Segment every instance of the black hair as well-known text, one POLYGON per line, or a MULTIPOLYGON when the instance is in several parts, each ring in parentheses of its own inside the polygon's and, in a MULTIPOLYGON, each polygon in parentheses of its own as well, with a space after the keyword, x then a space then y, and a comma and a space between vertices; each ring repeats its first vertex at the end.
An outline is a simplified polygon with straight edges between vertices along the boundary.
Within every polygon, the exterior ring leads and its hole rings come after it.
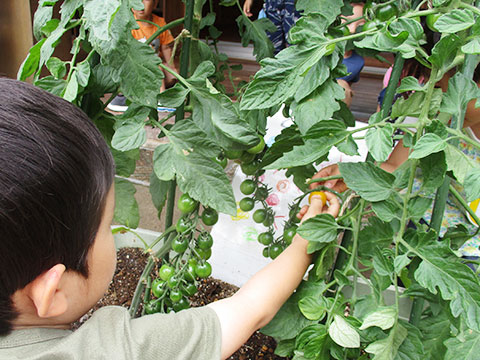
POLYGON ((64 264, 68 270, 72 270, 88 277, 87 254, 93 243, 102 217, 107 195, 114 178, 114 162, 110 151, 102 136, 90 119, 74 105, 30 84, 4 78, 0 82, 0 335, 8 334, 11 329, 11 322, 18 315, 11 300, 12 294, 58 263, 64 264))

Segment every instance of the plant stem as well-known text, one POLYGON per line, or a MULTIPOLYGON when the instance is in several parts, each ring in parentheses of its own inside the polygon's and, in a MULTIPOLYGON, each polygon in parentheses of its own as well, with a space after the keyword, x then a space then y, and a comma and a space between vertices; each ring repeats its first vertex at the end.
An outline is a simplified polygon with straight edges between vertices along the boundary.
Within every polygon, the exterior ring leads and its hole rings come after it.
POLYGON ((469 214, 477 224, 480 224, 480 220, 474 211, 473 211, 465 200, 451 184, 449 186, 449 190, 452 195, 453 195, 469 214))
POLYGON ((381 118, 384 119, 389 115, 393 102, 396 89, 399 82, 405 60, 397 53, 395 57, 393 68, 391 75, 385 94, 381 108, 381 118))
POLYGON ((152 42, 162 33, 173 28, 182 24, 184 20, 183 16, 182 18, 177 19, 161 27, 157 24, 153 22, 146 20, 141 19, 137 19, 137 21, 148 23, 157 27, 158 28, 156 32, 149 38, 147 39, 146 43, 148 46, 152 42))

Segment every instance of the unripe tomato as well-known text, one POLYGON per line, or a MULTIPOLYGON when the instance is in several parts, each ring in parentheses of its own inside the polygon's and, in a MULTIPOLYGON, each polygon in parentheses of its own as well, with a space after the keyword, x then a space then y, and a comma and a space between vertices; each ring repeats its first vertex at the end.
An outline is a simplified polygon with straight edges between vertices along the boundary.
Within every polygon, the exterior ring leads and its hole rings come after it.
POLYGON ((272 243, 274 238, 272 233, 268 232, 263 232, 258 235, 258 242, 264 245, 268 245, 272 243))
POLYGON ((375 11, 376 17, 377 19, 381 21, 386 21, 390 19, 398 14, 398 10, 396 6, 393 4, 388 4, 377 8, 376 13, 375 11))
POLYGON ((199 278, 206 278, 211 275, 212 270, 211 265, 207 262, 202 263, 198 263, 195 268, 195 271, 199 278))
POLYGON ((253 214, 253 220, 257 223, 262 223, 265 219, 267 215, 266 210, 262 209, 257 209, 253 214))
POLYGON ((144 304, 145 313, 148 314, 152 314, 157 313, 161 311, 161 302, 155 299, 151 300, 148 303, 144 304))
POLYGON ((179 301, 175 302, 172 307, 175 312, 178 312, 189 308, 190 306, 189 301, 184 297, 182 297, 179 301))
POLYGON ((308 199, 310 204, 313 196, 319 196, 321 199, 323 205, 325 205, 327 200, 327 198, 324 192, 322 191, 315 191, 311 193, 310 194, 308 199))
MULTIPOLYGON (((196 251, 200 257, 202 259, 206 260, 210 258, 212 253, 211 250, 212 249, 204 249, 196 248, 196 251)), ((194 265, 195 269, 197 268, 194 265)))
POLYGON ((265 142, 263 137, 261 136, 259 136, 259 138, 260 140, 258 144, 248 149, 247 152, 253 154, 258 154, 262 152, 265 146, 265 142))
POLYGON ((255 194, 255 198, 261 201, 266 200, 268 196, 268 192, 267 188, 263 187, 259 187, 256 191, 255 194))
POLYGON ((171 289, 175 289, 179 284, 179 280, 177 276, 176 275, 172 275, 167 281, 167 286, 171 289))
POLYGON ((198 290, 194 283, 189 283, 184 287, 184 291, 185 295, 189 296, 193 296, 198 290))
POLYGON ((249 195, 255 192, 256 186, 255 182, 254 181, 250 179, 247 179, 243 181, 240 186, 240 191, 245 195, 249 195))
POLYGON ((283 239, 287 245, 289 245, 291 244, 293 239, 296 234, 297 226, 291 226, 289 227, 284 229, 283 235, 283 239))
POLYGON ((218 215, 217 211, 211 208, 206 208, 203 212, 201 217, 204 224, 208 226, 212 226, 216 224, 218 220, 218 215))
POLYGON ((211 248, 213 244, 213 240, 212 236, 208 233, 207 232, 203 232, 198 238, 197 240, 197 244, 200 249, 206 250, 211 248))
POLYGON ((184 273, 184 277, 183 278, 188 282, 193 283, 195 280, 196 275, 194 270, 194 266, 189 262, 186 269, 184 273))
POLYGON ((178 219, 176 226, 176 231, 180 234, 187 232, 190 229, 192 224, 190 222, 187 218, 182 217, 178 219))
POLYGON ((269 247, 265 247, 262 252, 262 254, 265 258, 269 258, 270 256, 269 251, 269 247))
POLYGON ((183 214, 187 214, 192 212, 192 211, 196 209, 198 202, 193 199, 187 194, 182 194, 179 198, 177 204, 177 205, 179 209, 183 214))
POLYGON ((255 202, 252 198, 246 197, 242 199, 241 199, 239 203, 239 206, 241 210, 246 212, 250 211, 254 208, 255 202))
POLYGON ((162 265, 159 271, 159 276, 162 280, 166 281, 172 277, 174 273, 175 272, 173 267, 169 265, 165 264, 163 265, 162 265))
POLYGON ((178 252, 176 253, 181 253, 185 252, 188 247, 189 243, 188 239, 186 237, 182 236, 177 236, 172 242, 171 246, 173 251, 178 252))
POLYGON ((271 213, 267 213, 267 214, 264 221, 263 220, 263 225, 266 227, 273 225, 274 221, 274 215, 271 213))
POLYGON ((226 157, 229 159, 239 159, 243 152, 242 150, 225 150, 224 152, 226 157))
POLYGON ((260 162, 256 159, 249 163, 242 163, 241 165, 241 169, 244 174, 248 176, 254 175, 260 167, 260 162))
POLYGON ((283 250, 283 249, 280 245, 276 244, 274 244, 270 246, 269 254, 271 259, 274 259, 280 255, 283 250))
POLYGON ((362 31, 364 32, 373 29, 377 29, 381 22, 375 19, 376 20, 369 21, 365 23, 362 27, 362 31))
POLYGON ((255 159, 256 155, 257 154, 253 154, 246 151, 244 151, 240 157, 240 161, 243 163, 249 163, 253 161, 255 159))
POLYGON ((165 292, 165 281, 159 278, 157 278, 152 282, 151 289, 152 294, 157 298, 159 298, 163 296, 165 292))
POLYGON ((177 302, 181 300, 183 296, 182 293, 178 290, 171 290, 169 296, 169 297, 173 304, 177 302))

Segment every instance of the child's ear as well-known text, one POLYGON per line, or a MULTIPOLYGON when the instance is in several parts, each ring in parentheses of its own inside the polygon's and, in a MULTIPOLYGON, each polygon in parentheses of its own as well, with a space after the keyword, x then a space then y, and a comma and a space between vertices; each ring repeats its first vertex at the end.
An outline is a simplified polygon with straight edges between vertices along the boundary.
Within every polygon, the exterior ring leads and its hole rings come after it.
POLYGON ((57 264, 39 276, 31 283, 30 290, 30 296, 35 306, 39 318, 46 318, 55 317, 64 313, 67 309, 68 303, 64 293, 59 288, 60 281, 65 271, 65 266, 62 264, 57 264))

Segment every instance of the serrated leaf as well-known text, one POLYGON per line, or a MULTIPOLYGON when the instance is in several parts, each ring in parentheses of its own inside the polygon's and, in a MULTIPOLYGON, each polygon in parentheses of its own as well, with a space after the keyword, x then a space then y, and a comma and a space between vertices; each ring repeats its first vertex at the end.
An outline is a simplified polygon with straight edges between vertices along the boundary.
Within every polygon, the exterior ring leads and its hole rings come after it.
POLYGON ((309 241, 315 242, 326 243, 336 240, 337 236, 337 232, 338 226, 333 216, 329 214, 321 214, 309 219, 304 222, 298 227, 297 232, 300 236, 309 241))
POLYGON ((256 57, 256 61, 259 62, 263 59, 268 57, 272 57, 274 48, 271 40, 267 37, 266 32, 275 32, 276 28, 272 21, 267 18, 263 18, 252 21, 244 14, 242 13, 236 20, 242 40, 242 46, 245 47, 251 42, 253 42, 254 48, 253 52, 256 57))
POLYGON ((446 160, 447 166, 447 170, 452 171, 455 177, 460 183, 464 183, 466 177, 469 172, 477 166, 472 159, 465 154, 459 149, 451 144, 447 144, 445 151, 446 160))
MULTIPOLYGON (((418 117, 423 109, 425 101, 425 92, 415 92, 406 99, 402 98, 398 99, 393 105, 392 110, 391 117, 396 118, 400 116, 407 116, 418 117)), ((429 115, 434 115, 438 112, 442 98, 443 93, 441 89, 434 89, 431 100, 429 112, 429 115)))
POLYGON ((339 345, 346 348, 356 348, 360 347, 360 337, 358 333, 343 317, 338 315, 334 315, 334 319, 333 323, 329 326, 328 332, 332 340, 339 345))
POLYGON ((424 317, 418 326, 422 334, 422 338, 425 349, 425 356, 422 360, 425 358, 435 360, 445 360, 445 354, 447 350, 444 344, 445 340, 449 339, 451 335, 450 336, 451 323, 445 313, 446 312, 442 312, 436 316, 424 317))
POLYGON ((456 116, 456 118, 460 118, 462 113, 470 100, 480 97, 480 91, 475 82, 458 71, 454 76, 449 79, 448 88, 442 99, 440 111, 456 116))
POLYGON ((115 178, 115 203, 114 220, 118 223, 122 224, 130 228, 137 228, 139 223, 139 211, 137 202, 134 196, 136 190, 133 184, 128 181, 124 179, 115 178))
POLYGON ((370 163, 338 163, 340 172, 343 177, 345 182, 349 188, 357 192, 363 199, 370 201, 380 201, 388 199, 394 191, 393 184, 395 179, 394 175, 391 174, 370 163))
POLYGON ((480 168, 476 167, 471 169, 470 170, 465 178, 464 186, 467 198, 467 201, 472 201, 478 198, 480 198, 480 168))
POLYGON ((432 133, 427 133, 418 140, 414 146, 413 151, 409 154, 409 159, 418 159, 423 158, 433 153, 436 153, 444 150, 447 146, 447 142, 441 138, 437 135, 432 133))
POLYGON ((126 151, 138 148, 144 144, 147 140, 147 136, 144 122, 138 123, 129 123, 117 129, 112 139, 112 146, 116 149, 120 151, 126 151))
POLYGON ((449 34, 449 35, 442 37, 435 45, 432 50, 432 54, 428 59, 433 65, 439 68, 441 72, 446 71, 453 62, 456 56, 457 50, 462 44, 461 39, 457 35, 453 34, 449 34))
POLYGON ((64 78, 66 74, 66 63, 58 58, 54 57, 52 57, 47 60, 46 64, 47 68, 54 77, 58 79, 60 78, 64 78))
POLYGON ((465 30, 469 28, 475 24, 474 13, 468 9, 453 9, 447 13, 440 16, 435 22, 435 27, 439 32, 444 33, 457 33, 460 31, 465 30))
POLYGON ((174 108, 181 106, 185 101, 186 96, 189 94, 190 90, 178 83, 172 87, 164 91, 160 94, 158 99, 160 104, 163 106, 174 108))
POLYGON ((454 360, 458 359, 461 353, 462 360, 477 360, 479 356, 480 352, 480 332, 476 331, 469 330, 460 335, 454 338, 448 339, 445 343, 446 348, 447 346, 447 351, 445 355, 445 360, 454 360))
POLYGON ((368 328, 374 326, 380 327, 383 331, 391 328, 395 323, 397 319, 397 313, 394 307, 379 307, 376 311, 371 313, 367 315, 359 329, 363 330, 368 328))
POLYGON ((128 177, 135 172, 136 164, 137 161, 140 157, 140 150, 138 149, 131 150, 126 152, 122 152, 114 149, 111 149, 115 162, 116 174, 123 177, 128 177))
POLYGON ((443 299, 450 301, 450 309, 454 317, 460 316, 465 319, 468 327, 473 330, 479 331, 480 327, 480 287, 478 276, 471 271, 468 266, 460 262, 447 246, 439 243, 434 246, 428 246, 418 247, 417 251, 422 260, 414 275, 419 284, 427 289, 435 295, 438 288, 443 299))
POLYGON ((393 145, 393 134, 394 130, 392 126, 388 125, 383 127, 373 128, 369 129, 366 134, 366 142, 370 153, 376 161, 383 162, 387 160, 392 151, 393 145))
POLYGON ((341 12, 341 8, 343 7, 343 2, 339 0, 324 1, 318 0, 298 0, 296 3, 296 9, 299 11, 303 11, 303 14, 306 15, 312 13, 318 13, 323 14, 331 22, 333 22, 341 12))
POLYGON ((402 210, 400 206, 394 201, 389 199, 383 201, 377 202, 371 202, 372 209, 378 217, 380 219, 386 222, 392 221, 394 218, 401 219, 402 210))
POLYGON ((418 196, 415 197, 410 199, 408 203, 407 209, 409 218, 410 218, 415 221, 419 221, 425 214, 427 210, 431 208, 432 203, 432 199, 424 197, 418 196))
POLYGON ((113 20, 113 18, 117 12, 121 2, 116 0, 105 2, 101 2, 93 0, 85 0, 83 17, 85 20, 85 26, 96 38, 107 41, 110 39, 109 30, 113 20))
POLYGON ((403 326, 398 323, 392 328, 388 336, 388 337, 374 342, 368 345, 365 349, 366 352, 375 355, 374 360, 394 360, 400 346, 403 342, 407 336, 408 332, 403 326))

